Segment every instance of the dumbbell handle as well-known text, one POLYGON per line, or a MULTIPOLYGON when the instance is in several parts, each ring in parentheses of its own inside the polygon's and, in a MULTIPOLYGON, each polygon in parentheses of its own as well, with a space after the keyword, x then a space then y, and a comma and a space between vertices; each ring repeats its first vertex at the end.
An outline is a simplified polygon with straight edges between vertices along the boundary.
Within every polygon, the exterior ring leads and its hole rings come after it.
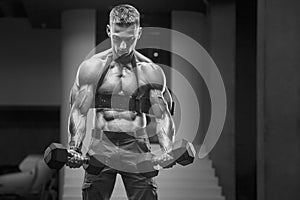
MULTIPOLYGON (((84 161, 83 159, 84 164, 89 164, 89 162, 90 158, 88 157, 84 157, 84 161)), ((69 152, 69 150, 67 150, 68 152, 68 156, 73 157, 74 155, 73 154, 69 152)))
MULTIPOLYGON (((165 168, 169 168, 169 166, 176 164, 176 159, 174 158, 170 160, 160 163, 160 161, 155 161, 152 157, 151 163, 152 161, 153 166, 159 165, 161 167, 165 168)), ((167 154, 169 154, 169 155, 173 157, 172 152, 171 152, 167 154)))

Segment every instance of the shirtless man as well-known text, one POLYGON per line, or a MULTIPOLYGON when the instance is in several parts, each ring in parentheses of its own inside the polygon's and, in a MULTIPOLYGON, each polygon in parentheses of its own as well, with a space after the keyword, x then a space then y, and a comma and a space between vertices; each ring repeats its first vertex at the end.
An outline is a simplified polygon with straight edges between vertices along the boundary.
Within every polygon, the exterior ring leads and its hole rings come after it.
POLYGON ((67 165, 72 168, 80 167, 84 161, 81 151, 82 143, 86 133, 86 126, 87 114, 90 108, 94 108, 95 112, 94 125, 88 155, 99 156, 99 160, 106 165, 99 175, 85 174, 82 196, 84 200, 93 200, 110 199, 114 186, 117 172, 122 176, 128 198, 132 200, 148 200, 157 199, 156 185, 152 177, 146 177, 137 171, 136 162, 144 152, 150 152, 149 140, 145 128, 147 124, 146 116, 150 106, 156 121, 156 133, 163 153, 153 159, 159 163, 171 159, 170 153, 174 139, 174 123, 165 98, 171 99, 166 87, 166 81, 163 69, 135 50, 137 40, 141 37, 140 16, 138 11, 130 5, 120 5, 113 8, 110 13, 110 20, 107 26, 107 33, 111 41, 111 48, 84 61, 80 66, 70 96, 71 109, 69 117, 69 150, 73 156, 68 161, 67 165))

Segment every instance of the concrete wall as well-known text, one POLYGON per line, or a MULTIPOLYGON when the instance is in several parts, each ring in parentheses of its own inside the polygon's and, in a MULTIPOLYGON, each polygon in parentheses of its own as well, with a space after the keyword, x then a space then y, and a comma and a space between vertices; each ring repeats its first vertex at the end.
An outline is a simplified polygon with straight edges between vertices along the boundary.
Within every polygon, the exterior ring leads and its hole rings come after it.
POLYGON ((1 115, 0 126, 0 153, 0 165, 9 164, 18 164, 27 154, 42 154, 47 145, 51 142, 58 142, 59 134, 59 109, 61 98, 61 68, 60 59, 61 51, 60 30, 42 29, 32 29, 27 18, 0 18, 0 89, 1 93, 0 104, 0 111, 1 115))
POLYGON ((42 29, 32 29, 27 18, 0 18, 0 67, 0 90, 1 92, 0 105, 60 105, 61 87, 61 82, 60 57, 61 53, 60 44, 60 30, 42 29))
POLYGON ((286 1, 280 0, 263 0, 264 7, 260 6, 260 13, 264 13, 259 20, 264 22, 259 29, 264 38, 262 47, 265 47, 262 51, 264 60, 263 65, 259 66, 264 68, 264 83, 265 91, 264 95, 265 119, 264 150, 264 167, 264 197, 260 199, 270 200, 293 199, 300 199, 300 193, 299 187, 300 183, 300 153, 300 128, 299 124, 300 120, 300 45, 300 16, 299 12, 300 8, 300 2, 295 0, 286 1))

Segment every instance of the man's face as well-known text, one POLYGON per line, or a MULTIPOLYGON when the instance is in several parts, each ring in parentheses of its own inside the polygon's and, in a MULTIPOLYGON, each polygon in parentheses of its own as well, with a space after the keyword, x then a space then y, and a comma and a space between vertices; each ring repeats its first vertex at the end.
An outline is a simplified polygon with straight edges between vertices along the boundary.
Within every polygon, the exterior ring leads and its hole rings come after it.
POLYGON ((116 24, 112 24, 106 28, 109 36, 111 39, 111 45, 115 53, 119 56, 123 55, 124 54, 128 54, 132 51, 133 51, 136 45, 137 41, 140 37, 141 33, 141 28, 135 24, 130 26, 120 26, 116 24))

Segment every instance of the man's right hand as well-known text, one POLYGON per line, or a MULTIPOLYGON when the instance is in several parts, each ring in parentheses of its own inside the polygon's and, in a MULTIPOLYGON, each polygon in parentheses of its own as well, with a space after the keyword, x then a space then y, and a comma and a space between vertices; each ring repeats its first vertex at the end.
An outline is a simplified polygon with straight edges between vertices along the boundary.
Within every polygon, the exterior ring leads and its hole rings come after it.
POLYGON ((70 149, 69 148, 68 153, 69 153, 68 160, 66 164, 68 166, 71 168, 78 168, 82 166, 86 160, 81 154, 81 153, 74 151, 76 150, 70 149))
POLYGON ((164 168, 171 168, 177 163, 173 161, 175 160, 174 159, 173 156, 172 156, 166 152, 160 155, 156 156, 154 156, 153 160, 153 164, 154 162, 156 169, 157 167, 157 170, 164 168), (158 165, 160 166, 157 166, 158 165))

